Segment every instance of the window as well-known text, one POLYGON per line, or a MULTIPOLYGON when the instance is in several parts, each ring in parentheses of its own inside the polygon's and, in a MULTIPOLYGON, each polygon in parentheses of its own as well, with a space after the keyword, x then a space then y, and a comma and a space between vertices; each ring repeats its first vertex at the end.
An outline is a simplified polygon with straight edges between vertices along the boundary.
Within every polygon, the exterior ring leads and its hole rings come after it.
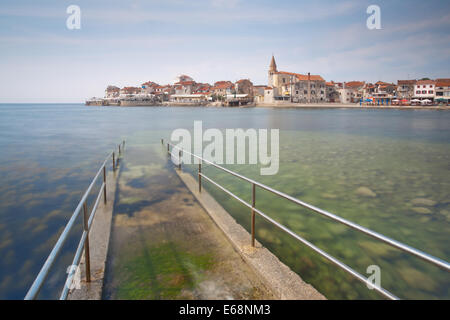
POLYGON ((426 94, 427 92, 428 91, 424 90, 423 89, 422 94, 426 94))
POLYGON ((284 84, 286 79, 284 77, 282 80, 284 84))
POLYGON ((416 94, 420 94, 420 92, 422 91, 418 90, 417 89, 416 94))
POLYGON ((433 94, 433 90, 429 90, 428 92, 429 94, 433 94))
POLYGON ((300 94, 299 93, 298 89, 296 92, 296 95, 300 94))

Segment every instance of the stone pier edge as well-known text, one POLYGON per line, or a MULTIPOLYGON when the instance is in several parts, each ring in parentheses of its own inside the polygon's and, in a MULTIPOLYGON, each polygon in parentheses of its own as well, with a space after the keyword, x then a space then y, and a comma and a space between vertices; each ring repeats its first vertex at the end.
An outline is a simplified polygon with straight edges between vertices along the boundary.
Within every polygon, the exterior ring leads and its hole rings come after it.
POLYGON ((85 275, 85 268, 84 251, 79 265, 81 273, 81 288, 77 288, 70 290, 67 300, 101 300, 105 274, 105 270, 111 232, 112 218, 116 192, 117 184, 121 166, 119 165, 115 171, 108 171, 106 179, 106 191, 107 205, 104 204, 103 195, 101 198, 95 214, 89 234, 90 252, 91 282, 87 283, 85 275))
POLYGON ((175 169, 177 174, 186 186, 205 210, 213 221, 225 235, 234 248, 248 265, 252 268, 262 281, 272 292, 277 299, 286 300, 323 300, 327 299, 312 286, 304 282, 298 274, 294 272, 266 248, 264 248, 256 239, 255 248, 251 247, 251 235, 240 225, 235 220, 203 187, 200 194, 198 190, 198 183, 191 174, 175 169))

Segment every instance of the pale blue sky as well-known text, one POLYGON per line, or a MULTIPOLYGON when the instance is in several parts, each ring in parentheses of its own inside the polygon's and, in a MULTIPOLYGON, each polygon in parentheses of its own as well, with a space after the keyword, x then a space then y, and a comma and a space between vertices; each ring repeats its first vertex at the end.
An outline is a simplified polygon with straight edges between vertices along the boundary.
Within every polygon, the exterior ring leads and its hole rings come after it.
POLYGON ((127 1, 123 0, 75 1, 1 0, 0 8, 0 102, 81 102, 92 96, 102 96, 107 85, 138 85, 149 80, 163 84, 172 82, 177 75, 182 73, 190 75, 198 82, 209 82, 249 78, 256 84, 266 84, 270 56, 274 53, 280 70, 321 75, 328 81, 366 80, 374 82, 378 80, 395 81, 399 79, 429 77, 450 77, 450 1, 418 1, 414 0, 296 1, 235 0, 187 1, 176 0, 154 1, 127 1), (81 7, 81 30, 67 30, 66 25, 66 9, 71 3, 81 7), (382 30, 368 30, 366 8, 374 3, 381 7, 382 30))

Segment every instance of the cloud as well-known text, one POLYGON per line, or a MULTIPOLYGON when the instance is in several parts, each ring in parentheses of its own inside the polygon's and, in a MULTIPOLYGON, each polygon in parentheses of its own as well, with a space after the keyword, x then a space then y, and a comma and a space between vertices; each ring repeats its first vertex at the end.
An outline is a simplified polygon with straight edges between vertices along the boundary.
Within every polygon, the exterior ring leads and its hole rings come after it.
POLYGON ((220 8, 235 8, 240 2, 240 0, 212 0, 211 2, 213 7, 220 8))

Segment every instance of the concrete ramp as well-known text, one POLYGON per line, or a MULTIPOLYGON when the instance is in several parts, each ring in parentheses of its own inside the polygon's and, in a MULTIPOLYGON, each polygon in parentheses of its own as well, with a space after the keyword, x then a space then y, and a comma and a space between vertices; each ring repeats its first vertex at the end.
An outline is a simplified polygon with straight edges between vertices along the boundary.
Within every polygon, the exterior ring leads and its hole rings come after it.
POLYGON ((102 298, 107 299, 276 299, 277 297, 255 271, 243 258, 180 179, 160 144, 142 147, 127 146, 126 156, 121 163, 121 168, 115 201, 111 239, 102 298))

